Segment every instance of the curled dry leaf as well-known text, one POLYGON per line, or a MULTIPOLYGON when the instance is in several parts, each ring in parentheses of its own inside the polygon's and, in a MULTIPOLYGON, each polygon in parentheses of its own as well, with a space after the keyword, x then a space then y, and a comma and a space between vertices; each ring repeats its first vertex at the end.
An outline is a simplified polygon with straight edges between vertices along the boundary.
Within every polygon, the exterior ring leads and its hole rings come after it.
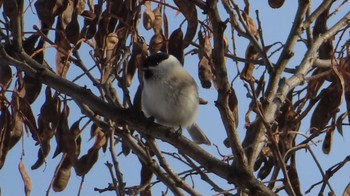
MULTIPOLYGON (((253 73, 255 66, 255 64, 250 62, 246 62, 244 67, 240 75, 240 77, 241 79, 246 81, 249 82, 254 80, 253 73)), ((246 50, 245 56, 248 61, 253 61, 259 59, 261 55, 257 51, 252 43, 249 43, 249 44, 246 50)))
POLYGON ((65 32, 66 36, 70 43, 74 44, 75 46, 80 38, 80 27, 77 16, 76 11, 73 11, 73 14, 71 19, 67 26, 66 25, 65 32))
POLYGON ((46 97, 45 101, 40 110, 40 114, 38 120, 38 130, 40 138, 41 141, 45 141, 49 140, 54 136, 59 119, 61 114, 60 110, 61 104, 61 102, 57 94, 52 97, 51 92, 51 90, 48 86, 45 91, 45 95, 46 97))
MULTIPOLYGON (((332 84, 328 86, 325 90, 322 91, 322 96, 312 115, 311 120, 311 128, 316 128, 317 130, 321 130, 325 128, 329 121, 336 112, 338 112, 340 103, 341 103, 342 97, 342 89, 340 84, 336 82, 333 82, 332 84)), ((315 131, 311 131, 312 133, 315 131)))
POLYGON ((55 20, 55 17, 59 15, 65 10, 68 5, 68 1, 70 0, 54 0, 50 1, 44 0, 38 0, 40 1, 36 1, 34 5, 39 18, 42 24, 43 33, 44 32, 48 32, 48 29, 51 27, 55 20))
POLYGON ((126 78, 126 85, 129 87, 131 84, 136 71, 136 68, 141 68, 143 62, 147 56, 147 45, 144 39, 136 34, 134 34, 132 38, 133 40, 133 46, 131 56, 129 61, 127 65, 126 78))
POLYGON ((284 4, 285 0, 268 0, 269 5, 270 7, 276 9, 274 8, 279 8, 284 4))
POLYGON ((149 48, 150 54, 153 54, 158 52, 161 51, 165 52, 166 50, 165 45, 166 47, 165 43, 165 39, 163 35, 164 34, 158 33, 157 33, 153 35, 150 41, 149 48))
POLYGON ((180 27, 174 31, 172 33, 169 38, 168 45, 168 53, 173 55, 180 61, 183 66, 184 64, 184 46, 183 33, 180 27))
POLYGON ((24 41, 23 42, 23 48, 25 52, 29 55, 32 55, 34 52, 35 45, 40 36, 37 34, 33 34, 27 38, 26 37, 24 41))
POLYGON ((157 34, 162 34, 162 27, 163 23, 162 12, 162 7, 159 3, 157 7, 157 9, 156 7, 153 11, 154 16, 153 25, 153 29, 156 35, 157 34))
POLYGON ((211 62, 212 48, 210 38, 211 37, 207 36, 203 37, 203 34, 199 31, 198 36, 200 46, 198 54, 199 58, 199 62, 198 66, 199 71, 198 71, 200 82, 201 80, 201 86, 204 88, 210 88, 211 86, 211 81, 213 80, 214 76, 212 69, 213 68, 211 62))
POLYGON ((154 21, 155 19, 155 15, 153 11, 151 9, 151 1, 145 1, 144 5, 146 6, 146 7, 143 13, 143 25, 146 30, 150 30, 153 26, 154 21))
POLYGON ((246 23, 247 27, 249 31, 255 38, 255 39, 259 39, 259 34, 256 23, 255 22, 246 12, 242 12, 242 16, 246 23))
POLYGON ((91 127, 91 133, 90 131, 91 138, 90 138, 91 140, 94 136, 95 138, 95 142, 93 147, 94 149, 99 150, 102 146, 104 149, 105 150, 107 146, 107 136, 104 132, 102 128, 98 127, 94 122, 91 127))
POLYGON ((37 160, 31 167, 32 170, 38 169, 44 162, 45 164, 45 160, 49 153, 51 148, 50 143, 50 141, 49 140, 42 142, 40 145, 40 147, 37 154, 38 157, 37 160))
POLYGON ((53 183, 52 184, 52 188, 55 192, 59 192, 63 191, 66 187, 70 178, 71 174, 72 163, 71 163, 69 158, 65 157, 62 158, 64 159, 61 165, 58 165, 57 169, 56 167, 56 174, 54 177, 53 183))
POLYGON ((22 161, 23 160, 21 160, 18 166, 18 168, 20 172, 22 179, 24 183, 24 185, 25 195, 28 196, 30 195, 32 188, 32 183, 31 179, 26 170, 25 166, 22 161))
POLYGON ((58 49, 56 55, 56 71, 58 75, 64 78, 65 78, 69 68, 70 67, 69 52, 72 48, 68 39, 65 32, 66 24, 64 24, 64 18, 59 16, 56 24, 55 39, 55 44, 57 44, 58 49))
POLYGON ((13 93, 12 100, 12 105, 16 107, 12 107, 18 112, 19 117, 23 120, 24 124, 29 127, 29 129, 33 137, 36 137, 38 133, 38 129, 37 127, 35 118, 30 105, 28 101, 21 97, 16 93, 13 93))
POLYGON ((84 10, 80 15, 84 18, 84 23, 88 23, 89 24, 93 21, 95 20, 96 16, 97 15, 93 12, 88 10, 84 10))
POLYGON ((70 131, 69 131, 72 135, 75 140, 76 144, 76 156, 79 156, 81 149, 81 137, 80 135, 82 131, 79 126, 80 122, 83 119, 80 119, 78 120, 72 124, 71 128, 70 126, 70 131))
POLYGON ((9 149, 10 149, 15 146, 22 136, 23 134, 23 122, 18 113, 19 112, 14 111, 12 107, 12 119, 10 130, 11 130, 10 134, 10 138, 8 139, 9 149))
POLYGON ((115 50, 119 41, 119 39, 117 33, 109 33, 106 38, 105 42, 107 43, 105 43, 106 49, 106 62, 111 62, 114 56, 115 52, 115 50))
MULTIPOLYGON (((310 80, 307 85, 307 94, 308 98, 314 99, 316 96, 319 90, 328 76, 324 76, 314 80, 310 80)), ((317 68, 313 71, 312 76, 313 76, 317 75, 326 70, 321 68, 317 68)))
POLYGON ((184 39, 184 43, 183 47, 186 48, 189 46, 195 36, 197 31, 198 23, 197 11, 195 6, 191 1, 183 0, 174 0, 174 2, 178 7, 181 13, 183 14, 187 21, 188 22, 187 27, 186 33, 184 39))
POLYGON ((267 161, 265 161, 263 166, 260 169, 257 175, 258 178, 261 179, 265 179, 270 173, 274 165, 274 160, 271 156, 271 158, 268 158, 267 161))
POLYGON ((280 114, 278 115, 277 120, 278 129, 277 131, 280 138, 279 140, 280 150, 282 155, 285 155, 286 151, 287 151, 293 147, 294 147, 295 142, 295 138, 297 135, 296 133, 299 129, 300 125, 300 121, 297 120, 299 114, 296 112, 294 107, 292 103, 293 103, 293 97, 292 93, 289 93, 286 101, 282 106, 280 110, 280 114))
POLYGON ((78 0, 76 8, 77 13, 80 14, 84 11, 86 3, 86 0, 78 0))
POLYGON ((75 171, 78 176, 82 176, 88 173, 93 166, 96 162, 98 159, 98 154, 99 154, 97 149, 93 148, 91 148, 86 155, 84 155, 80 158, 77 161, 74 167, 75 171))
POLYGON ((74 164, 77 158, 76 152, 77 147, 76 145, 75 138, 69 129, 68 124, 69 110, 68 106, 65 106, 61 114, 58 122, 57 129, 55 136, 56 137, 57 147, 55 152, 53 156, 54 157, 56 156, 61 152, 67 153, 67 157, 71 160, 69 161, 74 164))
POLYGON ((75 13, 74 14, 75 10, 74 12, 75 8, 75 5, 74 0, 68 0, 68 2, 67 6, 60 16, 59 17, 61 21, 62 28, 65 29, 66 29, 67 25, 72 21, 72 18, 75 13))

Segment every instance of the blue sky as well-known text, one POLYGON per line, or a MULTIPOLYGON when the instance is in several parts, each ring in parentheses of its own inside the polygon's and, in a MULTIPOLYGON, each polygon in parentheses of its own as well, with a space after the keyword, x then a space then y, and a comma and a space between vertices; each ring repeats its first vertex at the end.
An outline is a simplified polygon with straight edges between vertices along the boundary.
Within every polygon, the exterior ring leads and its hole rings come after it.
MULTIPOLYGON (((36 160, 38 147, 34 145, 30 135, 25 134, 22 140, 9 152, 5 165, 0 172, 0 185, 2 195, 24 195, 22 180, 17 168, 20 160, 23 145, 25 154, 23 159, 24 163, 33 183, 32 195, 45 195, 54 173, 55 169, 62 155, 52 159, 53 150, 46 160, 47 164, 34 171, 29 168, 36 160)), ((251 8, 252 18, 256 19, 254 11, 258 8, 262 23, 265 43, 267 45, 278 41, 285 42, 292 24, 297 3, 296 1, 286 1, 284 6, 280 9, 270 9, 266 1, 252 1, 251 8)), ((214 87, 210 89, 200 89, 200 96, 209 101, 207 105, 201 106, 198 123, 204 130, 213 143, 218 145, 222 154, 229 155, 231 151, 222 146, 222 142, 226 137, 220 117, 214 103, 217 97, 214 87)), ((104 163, 111 160, 108 150, 106 153, 100 152, 98 161, 89 173, 85 177, 81 195, 101 195, 94 191, 94 187, 105 188, 111 180, 108 170, 104 163)), ((345 128, 343 138, 336 132, 333 150, 328 156, 322 153, 322 142, 316 142, 323 140, 323 135, 315 139, 317 146, 312 146, 324 170, 345 158, 348 154, 346 149, 350 149, 349 136, 345 128)), ((303 192, 316 182, 322 179, 309 153, 301 149, 297 154, 297 163, 303 192)), ((140 164, 136 157, 131 154, 125 158, 122 154, 119 158, 121 168, 128 186, 138 185, 140 164)), ((240 80, 235 80, 234 85, 239 101, 240 122, 238 128, 242 141, 245 135, 244 119, 250 100, 246 98, 246 90, 240 80)), ((349 165, 340 170, 330 181, 337 194, 341 194, 348 182, 350 171, 349 165)), ((60 193, 56 193, 51 190, 49 195, 74 195, 78 194, 81 177, 76 176, 73 170, 67 189, 60 193)), ((197 71, 198 57, 189 55, 185 59, 185 68, 192 74, 199 84, 197 71)), ((305 52, 304 44, 298 44, 295 51, 295 55, 288 67, 294 67, 299 64, 305 52)), ((183 20, 182 16, 171 12, 168 16, 170 33, 177 28, 183 20)), ((201 183, 199 177, 195 177, 195 187, 205 195, 215 195, 205 183, 201 183)), ((32 27, 36 20, 30 10, 24 19, 26 31, 33 31, 32 27)), ((236 36, 238 56, 243 57, 248 42, 236 36)), ((89 136, 88 128, 83 134, 83 147, 82 156, 93 145, 93 141, 86 141, 89 136)), ((238 73, 234 61, 228 60, 227 64, 230 80, 238 73)), ((71 108, 72 124, 80 115, 80 110, 73 104, 71 108)), ((48 49, 46 59, 50 64, 54 66, 54 49, 48 49)), ((214 176, 210 175, 217 183, 227 189, 233 188, 223 180, 214 176)), ((34 104, 34 114, 38 115, 43 98, 41 97, 34 104)), ((160 141, 157 141, 163 150, 169 152, 175 151, 172 147, 160 141)), ((154 195, 160 195, 162 191, 166 191, 164 187, 158 183, 154 188, 154 195)), ((207 151, 220 158, 214 146, 203 146, 207 151)), ((180 163, 174 165, 175 172, 179 172, 189 169, 180 163)), ((310 121, 306 119, 299 132, 307 133, 310 121)), ((88 53, 80 53, 89 66, 93 64, 88 53)), ((74 72, 74 65, 68 77, 72 80, 79 72, 74 72)), ((309 195, 317 194, 320 186, 316 186, 309 195)), ((88 84, 86 79, 77 81, 82 85, 88 84)), ((146 40, 150 39, 151 33, 144 33, 146 40)), ((335 17, 343 16, 344 8, 335 17)), ((122 150, 118 144, 115 149, 118 153, 122 150)), ((115 192, 107 192, 102 195, 115 195, 115 192)), ((176 162, 171 157, 167 157, 170 163, 176 162)), ((130 90, 133 95, 137 83, 130 90)), ((221 11, 222 16, 226 18, 225 10, 221 11)), ((273 62, 277 59, 278 55, 271 58, 273 62)), ((53 138, 52 149, 55 149, 55 142, 53 138)), ((264 69, 260 67, 256 72, 260 72, 264 69)), ((297 141, 302 141, 303 137, 299 137, 297 141)), ((239 63, 238 67, 242 68, 243 64, 239 63)))

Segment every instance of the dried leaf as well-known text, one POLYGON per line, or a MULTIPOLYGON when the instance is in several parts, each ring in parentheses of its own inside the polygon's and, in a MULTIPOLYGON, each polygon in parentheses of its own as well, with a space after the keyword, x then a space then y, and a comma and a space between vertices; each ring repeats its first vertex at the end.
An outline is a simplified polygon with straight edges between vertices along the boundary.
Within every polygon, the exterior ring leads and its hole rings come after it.
POLYGON ((54 0, 50 1, 44 0, 37 0, 34 5, 39 18, 42 24, 42 28, 44 33, 47 34, 44 32, 48 32, 48 29, 51 28, 51 27, 55 20, 55 17, 61 14, 66 8, 68 4, 68 0, 54 0))
POLYGON ((270 173, 274 165, 274 159, 272 158, 268 158, 268 159, 260 169, 257 175, 258 178, 261 179, 265 179, 270 173))
POLYGON ((96 16, 97 15, 93 12, 88 10, 84 10, 80 15, 81 16, 84 18, 85 22, 89 22, 89 24, 93 21, 95 20, 96 16))
POLYGON ((268 0, 269 6, 272 8, 279 8, 283 5, 285 0, 268 0))
POLYGON ((24 183, 24 185, 25 195, 28 196, 30 195, 32 188, 32 182, 30 177, 27 172, 25 168, 25 166, 22 161, 23 160, 21 160, 18 166, 18 168, 20 172, 22 179, 24 183))
POLYGON ((30 105, 28 101, 25 99, 21 97, 16 93, 13 93, 12 98, 12 103, 11 103, 13 107, 18 113, 19 117, 23 120, 24 124, 29 127, 29 129, 33 137, 35 137, 38 133, 38 129, 37 127, 35 118, 30 105))
POLYGON ((40 144, 40 147, 38 151, 38 158, 37 160, 31 167, 32 170, 38 169, 44 162, 45 164, 45 159, 48 155, 50 151, 51 147, 50 145, 50 141, 45 141, 40 144))
POLYGON ((161 8, 162 10, 162 6, 159 3, 156 9, 155 7, 154 11, 153 9, 154 18, 153 23, 153 27, 155 34, 162 34, 162 28, 163 22, 161 8))
POLYGON ((260 168, 263 163, 267 161, 266 155, 265 157, 263 154, 260 154, 257 160, 255 161, 254 166, 254 171, 257 171, 259 168, 260 170, 260 168))
POLYGON ((55 43, 57 44, 58 48, 56 55, 56 71, 58 75, 64 78, 65 78, 67 73, 70 66, 70 63, 68 54, 71 49, 70 43, 64 31, 63 23, 61 17, 59 17, 56 25, 55 38, 55 43))
POLYGON ((88 173, 93 166, 96 162, 98 159, 98 150, 94 148, 91 148, 86 155, 85 155, 78 159, 74 167, 75 171, 78 176, 82 176, 88 173))
POLYGON ((10 133, 10 138, 7 139, 9 148, 10 149, 15 146, 22 136, 23 134, 23 122, 18 113, 12 108, 12 116, 11 120, 12 120, 10 127, 11 132, 10 133))
POLYGON ((71 44, 72 42, 75 46, 80 38, 80 28, 77 16, 76 11, 74 11, 70 22, 68 24, 65 29, 65 31, 67 38, 71 44))
POLYGON ((0 169, 2 168, 5 162, 6 156, 10 148, 9 147, 9 143, 8 143, 11 133, 10 134, 11 129, 10 128, 11 116, 7 107, 0 102, 1 106, 0 123, 0 169))
POLYGON ((65 106, 60 116, 55 137, 56 137, 57 147, 55 152, 53 156, 54 157, 56 156, 61 152, 67 153, 67 157, 70 158, 71 163, 75 163, 77 157, 76 153, 77 149, 75 138, 71 132, 69 131, 68 122, 69 110, 68 106, 65 106))
POLYGON ((25 52, 29 55, 32 55, 34 52, 35 45, 40 36, 37 34, 33 34, 27 38, 26 37, 24 41, 23 42, 23 48, 25 52))
POLYGON ((212 67, 211 62, 212 48, 210 40, 211 38, 208 36, 203 37, 202 33, 200 32, 198 33, 199 43, 201 47, 199 50, 198 55, 200 60, 198 66, 199 71, 198 72, 199 78, 201 82, 201 86, 204 88, 210 88, 211 86, 211 82, 214 78, 213 69, 212 71, 213 65, 212 67))
POLYGON ((57 94, 53 98, 51 94, 51 90, 48 86, 45 91, 46 100, 45 101, 40 110, 40 114, 38 118, 38 130, 40 137, 40 141, 44 141, 49 140, 55 135, 56 128, 61 114, 60 110, 61 104, 61 102, 57 94))
POLYGON ((79 156, 81 149, 81 137, 80 135, 82 131, 79 126, 80 122, 82 119, 81 117, 80 119, 73 123, 71 127, 69 132, 70 132, 75 140, 76 146, 76 156, 79 156))
POLYGON ((86 0, 78 0, 76 8, 77 13, 80 14, 84 11, 86 3, 86 0))
POLYGON ((229 94, 229 101, 228 99, 229 104, 228 102, 229 107, 233 114, 234 116, 236 129, 238 126, 239 121, 238 104, 238 100, 234 89, 232 87, 229 94))
POLYGON ((196 34, 198 25, 198 21, 197 10, 195 6, 191 1, 183 0, 174 0, 174 2, 178 7, 179 9, 186 19, 188 23, 187 26, 186 34, 185 34, 183 47, 184 49, 188 47, 192 41, 196 34))
MULTIPOLYGON (((240 78, 248 82, 253 81, 254 77, 253 76, 253 72, 256 64, 248 62, 244 64, 246 65, 245 66, 242 71, 240 75, 240 78)), ((247 60, 251 60, 251 61, 259 59, 261 55, 260 54, 260 53, 256 51, 255 46, 251 43, 250 42, 246 50, 245 56, 247 60)))
MULTIPOLYGON (((312 98, 311 99, 315 98, 319 90, 328 76, 324 76, 314 80, 310 80, 307 85, 307 94, 308 98, 312 98)), ((326 69, 318 68, 313 71, 312 76, 318 75, 319 74, 325 71, 325 70, 326 69)))
POLYGON ((290 167, 289 165, 287 169, 288 171, 288 177, 290 178, 291 184, 295 193, 297 196, 301 196, 303 195, 301 191, 301 188, 298 173, 296 168, 295 165, 290 165, 290 167))
POLYGON ((341 102, 342 98, 342 90, 339 83, 335 82, 334 82, 328 87, 322 91, 322 96, 318 104, 315 109, 311 118, 311 128, 316 128, 317 130, 321 130, 325 128, 332 116, 339 111, 339 106, 341 102))
POLYGON ((26 73, 23 79, 25 91, 25 94, 24 99, 28 101, 29 104, 32 104, 37 98, 40 93, 42 85, 42 83, 37 79, 32 77, 27 74, 26 73))
POLYGON ((114 57, 116 48, 119 41, 119 39, 117 33, 109 33, 106 38, 106 44, 105 42, 106 50, 106 62, 111 62, 113 57, 114 57))
POLYGON ((151 1, 145 1, 144 5, 146 6, 146 7, 143 13, 143 25, 146 30, 150 30, 153 26, 154 21, 155 19, 155 15, 153 11, 151 9, 151 1))
POLYGON ((333 137, 335 128, 335 126, 333 126, 327 130, 323 143, 322 148, 324 154, 329 154, 331 150, 333 141, 333 137))
POLYGON ((154 34, 151 39, 150 42, 149 46, 149 50, 151 54, 154 54, 160 51, 166 52, 164 51, 166 51, 165 44, 165 39, 163 35, 161 34, 154 34))
POLYGON ((141 37, 135 34, 133 36, 133 47, 131 56, 128 65, 127 63, 126 83, 128 87, 131 85, 134 75, 136 71, 136 67, 140 69, 144 60, 146 59, 147 55, 147 45, 144 39, 141 37))
POLYGON ((104 133, 102 128, 98 127, 94 122, 91 127, 90 136, 91 134, 91 140, 94 136, 95 138, 95 142, 93 148, 97 150, 98 150, 102 147, 104 147, 105 148, 107 144, 107 137, 105 133, 104 133))
POLYGON ((256 23, 255 22, 248 14, 249 13, 244 12, 243 11, 242 16, 245 21, 249 31, 256 39, 259 39, 259 35, 256 23))
POLYGON ((140 161, 142 166, 141 171, 141 179, 140 186, 144 186, 147 185, 147 187, 143 190, 140 192, 140 196, 150 196, 152 195, 151 190, 151 181, 153 176, 153 172, 149 167, 149 166, 141 161, 140 161))
POLYGON ((168 43, 168 53, 173 55, 180 61, 183 66, 184 62, 184 46, 183 33, 180 27, 174 31, 172 33, 170 36, 168 43))
POLYGON ((17 15, 18 15, 20 7, 19 6, 21 5, 18 5, 17 1, 7 1, 5 0, 3 3, 4 14, 9 18, 11 19, 9 20, 14 20, 17 15))
POLYGON ((344 113, 340 115, 336 121, 336 126, 338 131, 341 136, 343 136, 343 120, 348 116, 348 112, 344 112, 344 113))
POLYGON ((66 187, 70 178, 71 174, 72 163, 71 163, 69 158, 65 157, 61 165, 58 165, 57 169, 56 167, 56 174, 53 181, 52 188, 55 192, 59 192, 63 191, 66 187))
POLYGON ((1 65, 0 68, 0 86, 2 91, 7 89, 11 83, 12 79, 12 73, 11 69, 9 65, 1 65))

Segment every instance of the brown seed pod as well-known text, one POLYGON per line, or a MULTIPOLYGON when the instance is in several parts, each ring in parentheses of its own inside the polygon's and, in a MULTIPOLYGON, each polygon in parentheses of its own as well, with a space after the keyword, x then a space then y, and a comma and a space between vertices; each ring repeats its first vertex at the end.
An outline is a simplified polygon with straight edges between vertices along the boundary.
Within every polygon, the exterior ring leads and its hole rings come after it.
POLYGON ((150 41, 149 48, 150 53, 153 54, 158 52, 161 51, 165 52, 166 51, 165 48, 165 39, 163 35, 164 34, 157 33, 155 34, 154 34, 150 41))
POLYGON ((31 179, 26 170, 25 166, 22 161, 23 160, 21 160, 18 166, 18 168, 20 172, 22 179, 24 183, 24 185, 25 195, 28 196, 30 195, 32 188, 32 183, 31 179))
POLYGON ((172 33, 170 36, 168 46, 168 53, 173 55, 180 61, 183 66, 184 62, 184 46, 183 33, 180 27, 174 31, 172 33))
POLYGON ((154 21, 155 19, 155 15, 153 11, 151 9, 151 1, 145 1, 145 4, 144 4, 146 7, 143 13, 143 25, 146 30, 150 30, 153 26, 154 21))
POLYGON ((268 0, 268 2, 271 8, 275 8, 273 9, 279 8, 284 4, 285 0, 268 0))

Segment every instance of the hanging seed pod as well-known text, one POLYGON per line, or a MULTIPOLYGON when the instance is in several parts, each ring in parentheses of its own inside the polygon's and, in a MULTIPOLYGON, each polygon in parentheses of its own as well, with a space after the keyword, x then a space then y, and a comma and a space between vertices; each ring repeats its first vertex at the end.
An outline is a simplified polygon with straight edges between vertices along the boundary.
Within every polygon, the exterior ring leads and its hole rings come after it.
POLYGON ((279 8, 284 4, 285 0, 268 0, 269 5, 270 7, 275 9, 278 8, 279 8))
POLYGON ((160 4, 153 10, 154 16, 153 27, 155 34, 161 34, 162 30, 163 20, 161 10, 162 6, 160 4))
POLYGON ((183 33, 181 29, 182 28, 178 28, 170 35, 168 47, 168 53, 173 55, 180 61, 183 66, 184 64, 184 46, 183 33))
POLYGON ((211 86, 211 81, 213 80, 214 76, 213 71, 212 73, 211 58, 210 60, 212 53, 212 48, 210 40, 210 37, 207 36, 205 37, 204 38, 201 32, 198 33, 199 43, 201 47, 198 54, 200 60, 198 65, 199 69, 198 74, 199 74, 199 78, 201 82, 201 86, 204 88, 210 88, 211 86))
POLYGON ((145 1, 145 6, 146 6, 145 10, 143 14, 143 25, 146 30, 150 30, 153 26, 154 20, 155 20, 155 16, 154 12, 151 9, 151 1, 145 1))
POLYGON ((154 34, 150 41, 149 50, 151 54, 157 53, 157 52, 161 51, 165 52, 166 51, 165 48, 165 39, 163 35, 159 33, 157 34, 156 32, 155 36, 154 34))

